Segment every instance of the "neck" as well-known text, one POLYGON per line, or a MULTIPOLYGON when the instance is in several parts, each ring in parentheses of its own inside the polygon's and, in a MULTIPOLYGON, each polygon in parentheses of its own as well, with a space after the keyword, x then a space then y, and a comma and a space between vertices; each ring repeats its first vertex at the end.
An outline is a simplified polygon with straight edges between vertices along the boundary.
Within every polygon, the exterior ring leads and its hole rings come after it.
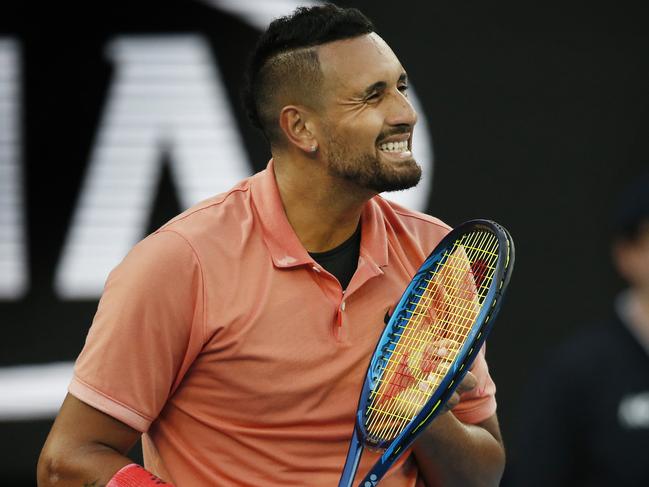
POLYGON ((322 252, 335 248, 351 236, 358 226, 364 205, 376 193, 359 188, 351 183, 330 175, 321 161, 299 157, 289 157, 283 154, 274 154, 274 169, 280 195, 288 220, 305 249, 310 252, 322 252))

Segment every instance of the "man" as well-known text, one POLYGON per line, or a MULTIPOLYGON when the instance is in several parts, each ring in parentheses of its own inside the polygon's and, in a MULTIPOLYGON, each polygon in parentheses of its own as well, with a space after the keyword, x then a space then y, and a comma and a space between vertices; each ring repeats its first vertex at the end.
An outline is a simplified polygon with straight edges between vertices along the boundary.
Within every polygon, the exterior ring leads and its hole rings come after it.
POLYGON ((539 369, 537 378, 529 382, 534 386, 526 395, 510 474, 513 486, 604 486, 633 487, 647 484, 649 480, 649 278, 649 174, 633 182, 621 195, 614 219, 612 254, 616 270, 628 284, 628 289, 619 295, 609 316, 601 322, 582 329, 555 349, 539 369))
MULTIPOLYGON (((146 469, 174 485, 291 485, 336 486, 344 462, 362 379, 388 309, 395 303, 418 266, 449 228, 438 220, 400 207, 377 196, 381 192, 412 187, 422 174, 410 151, 416 115, 407 97, 407 75, 396 57, 360 11, 329 6, 297 10, 292 16, 276 20, 263 35, 250 61, 248 99, 250 116, 268 138, 273 156, 268 168, 225 193, 188 210, 138 244, 110 275, 68 394, 39 459, 39 485, 151 485, 158 480, 123 456, 142 434, 146 469)), ((505 459, 495 412, 494 388, 482 353, 451 404, 455 411, 441 415, 381 484, 387 486, 413 486, 420 480, 428 485, 497 485, 505 459)), ((365 454, 358 475, 368 469, 378 455, 365 454)))

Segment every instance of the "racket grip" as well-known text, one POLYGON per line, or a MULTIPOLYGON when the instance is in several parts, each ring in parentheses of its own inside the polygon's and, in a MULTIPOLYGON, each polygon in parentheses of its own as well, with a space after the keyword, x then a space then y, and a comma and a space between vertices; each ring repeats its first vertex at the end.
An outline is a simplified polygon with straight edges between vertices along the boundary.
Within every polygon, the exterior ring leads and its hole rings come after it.
POLYGON ((384 462, 383 456, 370 470, 365 477, 359 482, 358 487, 375 487, 387 472, 394 462, 392 461, 388 462, 384 462))
POLYGON ((338 486, 341 487, 351 487, 356 473, 363 449, 363 445, 356 427, 355 426, 349 448, 346 460, 338 486))

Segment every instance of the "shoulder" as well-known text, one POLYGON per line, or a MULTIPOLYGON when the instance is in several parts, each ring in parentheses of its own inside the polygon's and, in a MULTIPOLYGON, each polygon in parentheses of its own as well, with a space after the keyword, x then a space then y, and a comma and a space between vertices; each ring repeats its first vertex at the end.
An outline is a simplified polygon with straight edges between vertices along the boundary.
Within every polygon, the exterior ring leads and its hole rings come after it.
POLYGON ((395 235, 402 244, 406 240, 410 240, 417 243, 426 251, 430 251, 451 229, 451 227, 439 219, 430 215, 404 207, 387 199, 378 196, 370 200, 381 215, 384 221, 387 230, 395 235))
POLYGON ((245 221, 249 221, 250 208, 249 201, 249 178, 242 181, 228 191, 214 196, 195 205, 178 215, 136 244, 124 260, 130 269, 141 267, 145 269, 158 268, 179 269, 197 265, 202 268, 201 263, 205 255, 216 246, 239 240, 245 221))
POLYGON ((250 178, 242 181, 226 192, 219 194, 200 202, 176 216, 155 232, 173 231, 186 237, 190 237, 207 229, 212 229, 217 226, 233 222, 244 214, 250 211, 249 199, 250 185, 250 178))
POLYGON ((391 219, 399 219, 403 224, 411 226, 414 228, 423 228, 427 230, 436 230, 447 234, 452 228, 440 219, 427 214, 407 208, 385 198, 379 196, 372 199, 381 209, 385 216, 391 219))
POLYGON ((167 284, 189 281, 196 281, 201 272, 200 263, 195 250, 188 240, 179 233, 168 230, 162 230, 149 235, 134 246, 118 266, 111 271, 107 281, 105 290, 115 283, 129 283, 129 287, 145 289, 158 288, 167 284))
POLYGON ((176 240, 181 240, 192 250, 199 260, 207 255, 211 255, 215 249, 245 240, 244 236, 246 232, 252 231, 252 208, 250 194, 250 183, 251 177, 243 180, 226 192, 214 196, 198 203, 175 217, 155 231, 149 238, 165 234, 176 234, 176 240))

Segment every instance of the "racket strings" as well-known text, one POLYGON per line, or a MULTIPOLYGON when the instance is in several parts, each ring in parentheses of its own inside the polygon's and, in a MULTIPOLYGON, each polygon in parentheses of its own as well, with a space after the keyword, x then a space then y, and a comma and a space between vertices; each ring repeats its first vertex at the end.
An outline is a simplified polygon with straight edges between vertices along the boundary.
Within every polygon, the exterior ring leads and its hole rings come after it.
POLYGON ((378 384, 371 393, 365 424, 367 431, 374 437, 384 440, 390 440, 400 433, 421 409, 442 381, 469 334, 491 285, 498 257, 498 239, 489 231, 475 231, 462 236, 432 269, 423 275, 415 289, 406 308, 398 318, 385 356, 381 361, 378 384), (442 358, 439 354, 443 347, 446 353, 442 358))
MULTIPOLYGON (((439 290, 434 289, 434 281, 428 278, 428 291, 421 295, 414 310, 406 320, 412 326, 396 340, 401 340, 401 347, 395 348, 395 352, 387 362, 388 372, 394 372, 390 376, 388 388, 383 397, 397 402, 390 408, 378 408, 385 414, 400 421, 381 424, 383 435, 392 436, 401 429, 401 423, 407 424, 414 412, 420 408, 429 396, 428 392, 440 382, 446 371, 441 360, 433 360, 430 350, 420 350, 431 343, 460 339, 457 335, 458 330, 451 330, 447 328, 446 333, 431 334, 431 330, 416 328, 421 322, 436 318, 447 325, 454 319, 459 323, 471 318, 465 311, 461 314, 453 313, 448 309, 448 300, 439 299, 439 290), (430 307, 433 300, 443 304, 435 307, 437 318, 417 311, 421 308, 434 309, 430 307), (420 364, 413 375, 412 361, 420 364), (412 350, 416 345, 419 349, 413 355, 412 350), (418 384, 418 388, 407 389, 418 384)), ((456 272, 457 266, 449 266, 451 272, 456 272)))
MULTIPOLYGON (((462 314, 454 313, 448 309, 449 300, 445 300, 446 307, 437 307, 437 312, 442 311, 441 316, 436 317, 446 326, 445 333, 439 333, 435 336, 427 336, 421 337, 421 333, 430 335, 430 331, 418 329, 414 325, 404 337, 394 337, 402 342, 402 346, 387 363, 388 372, 392 372, 386 393, 388 399, 394 399, 401 404, 392 404, 391 409, 386 410, 384 406, 379 408, 383 414, 387 413, 390 417, 399 419, 401 424, 393 422, 383 424, 382 433, 387 436, 397 435, 403 424, 406 424, 428 399, 433 388, 437 386, 447 371, 448 362, 431 360, 430 351, 424 351, 422 356, 421 350, 409 354, 407 348, 413 348, 414 343, 425 346, 430 343, 441 340, 446 340, 446 346, 449 342, 456 344, 466 337, 466 332, 462 333, 457 328, 461 329, 467 326, 462 326, 464 321, 470 324, 474 318, 475 313, 467 312, 466 308, 462 314), (416 373, 412 374, 413 360, 420 363, 419 369, 415 368, 416 373), (403 395, 403 390, 416 384, 420 386, 418 390, 413 388, 403 395), (458 325, 455 330, 447 325, 458 325), (387 424, 391 424, 390 429, 386 431, 387 424), (429 374, 422 377, 422 372, 429 374)), ((409 319, 412 323, 419 323, 423 314, 416 312, 417 308, 429 306, 431 301, 440 299, 430 292, 423 295, 409 319)), ((457 347, 453 350, 451 347, 446 353, 459 351, 457 347)), ((446 359, 452 361, 454 357, 454 353, 446 359)))

